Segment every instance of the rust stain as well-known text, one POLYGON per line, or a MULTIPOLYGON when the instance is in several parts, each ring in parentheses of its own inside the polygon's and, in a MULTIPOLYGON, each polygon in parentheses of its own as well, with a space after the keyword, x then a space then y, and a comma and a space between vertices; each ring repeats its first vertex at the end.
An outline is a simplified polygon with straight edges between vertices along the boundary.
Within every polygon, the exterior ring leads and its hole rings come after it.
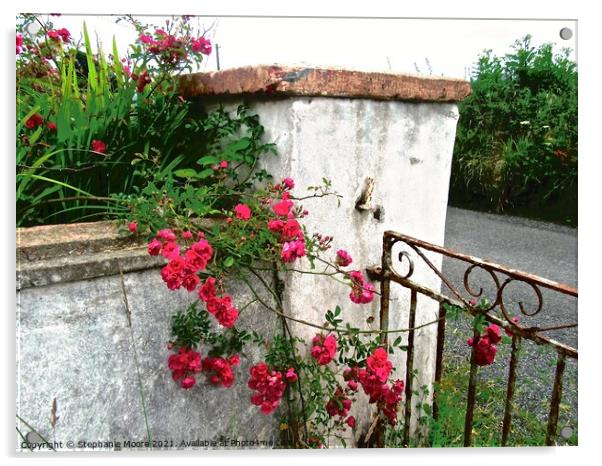
POLYGON ((243 67, 206 73, 194 73, 180 78, 180 91, 183 96, 263 94, 269 91, 273 95, 338 97, 347 98, 366 98, 376 100, 391 100, 433 102, 455 102, 463 100, 471 91, 469 82, 457 79, 425 77, 412 75, 303 67, 285 67, 271 65, 265 66, 243 67))

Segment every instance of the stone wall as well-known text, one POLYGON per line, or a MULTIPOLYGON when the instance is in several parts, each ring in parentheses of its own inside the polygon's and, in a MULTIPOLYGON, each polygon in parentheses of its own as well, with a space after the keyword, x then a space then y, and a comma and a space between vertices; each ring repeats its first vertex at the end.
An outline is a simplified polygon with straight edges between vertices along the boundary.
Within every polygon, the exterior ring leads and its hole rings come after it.
MULTIPOLYGON (((18 310, 18 414, 48 435, 63 439, 147 438, 142 401, 143 397, 152 436, 181 440, 232 438, 278 441, 272 418, 261 415, 249 404, 245 378, 250 364, 258 361, 259 354, 248 354, 237 374, 239 379, 234 390, 203 388, 185 393, 172 382, 165 366, 169 316, 190 299, 186 292, 173 294, 164 287, 154 266, 135 244, 123 260, 116 261, 124 246, 113 248, 111 242, 124 240, 115 235, 89 254, 68 253, 50 259, 66 268, 43 266, 33 254, 17 256, 22 258, 18 310), (119 266, 131 268, 124 271, 132 315, 132 334, 124 311, 119 266), (53 398, 57 398, 60 419, 53 433, 47 420, 53 398), (77 273, 68 272, 71 264, 83 264, 77 273), (140 378, 135 370, 134 355, 138 354, 140 378), (141 398, 137 379, 141 380, 144 394, 141 398)), ((310 235, 315 231, 334 236, 333 252, 343 247, 352 254, 357 269, 380 263, 382 233, 391 229, 435 243, 443 244, 449 177, 458 111, 454 102, 469 94, 468 83, 460 81, 347 71, 258 67, 186 76, 182 86, 185 96, 204 99, 209 108, 221 103, 233 108, 244 101, 266 129, 266 140, 276 143, 279 155, 263 165, 278 179, 289 176, 296 180, 295 194, 302 195, 309 186, 320 184, 323 177, 330 178, 334 190, 343 196, 339 207, 335 198, 308 199, 302 203, 310 213, 305 222, 310 235), (371 197, 360 210, 355 206, 367 184, 374 183, 371 197)), ((284 305, 286 313, 322 325, 325 311, 341 305, 344 319, 361 328, 378 328, 379 304, 377 299, 370 305, 354 305, 348 300, 349 289, 322 276, 294 274, 285 277, 284 305)), ((417 387, 433 380, 436 327, 430 326, 418 332, 415 364, 418 370, 417 387)), ((408 295, 393 287, 390 315, 390 328, 407 328, 408 295)), ((277 327, 274 318, 259 309, 244 314, 242 323, 271 333, 277 327)), ((356 438, 367 430, 369 406, 357 402, 353 412, 360 420, 354 434, 356 438)), ((436 304, 419 301, 416 324, 432 320, 437 311, 436 304)), ((429 287, 439 287, 432 275, 418 269, 412 276, 429 287)), ((232 284, 234 298, 239 304, 250 300, 243 285, 232 284)), ((315 329, 292 323, 293 332, 308 339, 315 335, 315 329)), ((394 362, 403 378, 403 354, 394 362)), ((21 241, 20 250, 27 249, 27 241, 21 241)))
MULTIPOLYGON (((145 245, 137 242, 111 222, 94 223, 31 228, 20 232, 18 253, 17 330, 17 414, 47 439, 65 442, 97 442, 120 441, 146 442, 150 433, 152 440, 173 442, 172 447, 190 448, 195 442, 224 439, 239 441, 250 439, 276 443, 278 439, 274 418, 261 415, 250 403, 246 380, 250 365, 262 356, 251 347, 236 369, 237 382, 230 390, 206 385, 199 389, 185 391, 172 381, 166 362, 169 352, 166 345, 170 338, 169 318, 177 311, 184 309, 197 298, 184 290, 168 291, 156 267, 163 264, 163 259, 148 256, 145 245), (59 419, 54 430, 49 422, 53 399, 56 399, 59 419)), ((269 335, 275 331, 276 320, 253 303, 240 316, 241 327, 256 329, 269 335)), ((239 283, 226 283, 226 287, 240 307, 254 299, 247 287, 239 283)), ((260 292, 262 299, 272 302, 268 292, 260 292)))

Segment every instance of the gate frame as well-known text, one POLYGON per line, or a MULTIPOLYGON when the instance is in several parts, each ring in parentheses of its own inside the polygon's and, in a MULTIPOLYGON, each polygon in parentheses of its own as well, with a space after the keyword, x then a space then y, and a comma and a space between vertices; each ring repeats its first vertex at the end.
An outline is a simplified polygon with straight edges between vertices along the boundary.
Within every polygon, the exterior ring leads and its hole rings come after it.
MULTIPOLYGON (((381 266, 374 266, 367 269, 370 279, 380 282, 380 317, 381 343, 386 345, 389 326, 390 298, 390 283, 394 282, 410 290, 409 326, 406 365, 405 403, 403 441, 404 446, 409 446, 412 408, 412 379, 414 357, 416 308, 418 293, 439 302, 439 312, 437 322, 437 344, 434 383, 438 384, 441 379, 446 320, 446 310, 443 304, 459 306, 475 317, 480 315, 488 322, 499 326, 513 334, 502 429, 502 446, 506 446, 512 423, 512 406, 520 346, 523 338, 539 344, 553 347, 557 352, 557 361, 550 405, 545 443, 549 446, 554 446, 557 433, 559 407, 562 395, 562 381, 567 357, 578 359, 577 349, 542 335, 541 332, 577 327, 577 322, 544 327, 536 326, 526 327, 513 320, 505 306, 503 294, 507 285, 512 282, 527 283, 533 290, 538 299, 537 309, 528 313, 522 301, 518 303, 521 314, 533 317, 543 309, 544 302, 540 287, 577 298, 578 294, 577 288, 504 266, 392 231, 386 231, 383 236, 383 248, 381 266), (408 261, 408 272, 402 276, 393 269, 392 250, 396 243, 405 244, 433 271, 454 297, 450 297, 410 280, 414 270, 414 261, 406 249, 398 253, 398 261, 408 261), (468 264, 463 278, 464 292, 455 287, 427 257, 422 250, 433 252, 468 264), (482 269, 490 275, 497 288, 495 299, 487 308, 479 308, 470 300, 483 296, 483 287, 476 291, 470 286, 470 273, 476 269, 482 269), (500 309, 505 320, 488 313, 496 308, 500 309), (498 274, 506 276, 502 283, 498 274)), ((475 344, 471 350, 469 379, 464 431, 464 446, 471 446, 476 387, 477 365, 475 359, 475 344)), ((435 393, 433 403, 433 418, 438 419, 439 412, 435 393)), ((474 339, 479 336, 475 330, 474 339)))

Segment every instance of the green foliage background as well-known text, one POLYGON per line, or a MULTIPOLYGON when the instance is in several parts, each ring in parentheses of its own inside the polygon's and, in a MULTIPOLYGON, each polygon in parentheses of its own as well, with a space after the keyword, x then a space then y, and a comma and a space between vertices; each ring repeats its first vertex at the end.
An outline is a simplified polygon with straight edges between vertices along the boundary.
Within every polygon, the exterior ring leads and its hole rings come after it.
POLYGON ((479 58, 471 80, 472 94, 459 105, 460 115, 454 152, 449 203, 459 206, 524 215, 575 225, 577 224, 577 162, 578 146, 577 129, 578 119, 577 88, 578 76, 576 64, 570 60, 568 49, 556 55, 551 44, 533 47, 530 36, 515 42, 512 52, 503 57, 494 56, 491 51, 485 51, 479 58))

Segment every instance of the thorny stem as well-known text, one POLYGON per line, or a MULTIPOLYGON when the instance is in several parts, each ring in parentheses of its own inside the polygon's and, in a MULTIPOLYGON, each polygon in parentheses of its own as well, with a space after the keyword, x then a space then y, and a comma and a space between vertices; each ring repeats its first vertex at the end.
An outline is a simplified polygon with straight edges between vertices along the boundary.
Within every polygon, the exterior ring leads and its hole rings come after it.
POLYGON ((328 193, 316 194, 300 197, 295 197, 291 196, 291 199, 294 200, 300 201, 309 199, 314 198, 319 198, 331 196, 337 196, 335 197, 339 198, 343 197, 339 194, 332 192, 326 192, 328 193))
POLYGON ((250 267, 249 271, 258 278, 265 288, 274 296, 278 309, 282 314, 280 317, 282 322, 284 334, 288 334, 288 338, 290 343, 294 362, 293 362, 295 370, 297 374, 297 383, 300 399, 301 407, 303 415, 303 422, 306 440, 309 438, 307 427, 307 423, 305 403, 301 387, 301 376, 296 352, 294 339, 282 310, 283 308, 281 294, 278 284, 280 280, 278 276, 276 265, 274 263, 273 272, 273 278, 276 285, 276 290, 272 289, 263 277, 250 267))
MULTIPOLYGON (((336 275, 340 273, 341 272, 326 272, 327 268, 324 269, 324 271, 320 272, 302 270, 300 269, 287 268, 282 271, 287 272, 295 272, 303 274, 321 275, 331 277, 336 275)), ((268 271, 273 269, 270 268, 262 268, 254 266, 252 267, 256 270, 268 271)))
MULTIPOLYGON (((327 269, 329 265, 330 267, 334 268, 337 272, 346 276, 348 276, 349 272, 343 270, 335 264, 332 263, 318 256, 315 256, 315 259, 323 263, 327 266, 326 269, 327 269)), ((343 282, 334 278, 332 278, 336 281, 345 285, 348 285, 348 283, 343 282)), ((381 294, 375 290, 372 290, 374 294, 379 296, 381 294)))
POLYGON ((439 322, 444 318, 439 318, 411 328, 407 328, 384 330, 353 330, 353 331, 324 326, 293 317, 277 310, 272 307, 260 298, 248 280, 241 274, 239 274, 239 278, 247 285, 257 300, 268 310, 273 313, 289 320, 315 328, 330 332, 334 331, 340 334, 346 335, 353 334, 380 334, 401 333, 405 333, 413 330, 417 330, 439 322))
POLYGON ((239 312, 239 317, 245 309, 254 303, 257 302, 257 299, 253 299, 253 300, 244 305, 243 307, 238 310, 239 312))

